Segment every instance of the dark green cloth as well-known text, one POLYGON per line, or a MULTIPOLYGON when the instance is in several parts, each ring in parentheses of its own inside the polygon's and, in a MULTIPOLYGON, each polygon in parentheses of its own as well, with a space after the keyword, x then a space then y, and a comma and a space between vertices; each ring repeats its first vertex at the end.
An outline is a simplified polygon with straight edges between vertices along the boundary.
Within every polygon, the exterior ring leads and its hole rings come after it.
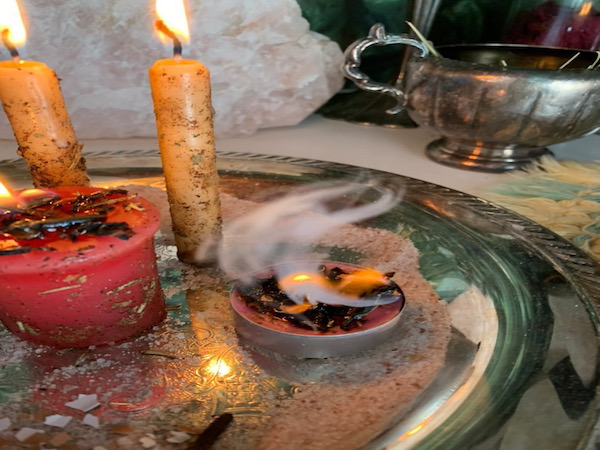
MULTIPOLYGON (((373 24, 381 22, 389 33, 399 34, 409 32, 406 23, 412 15, 407 11, 409 0, 297 0, 312 30, 324 35, 337 42, 344 51, 353 41, 365 37, 373 24)), ((443 0, 428 37, 437 46, 446 44, 500 42, 512 0, 443 0)), ((415 125, 405 112, 393 116, 385 113, 386 109, 393 107, 396 102, 389 97, 358 90, 351 82, 347 81, 343 90, 317 111, 325 116, 349 121, 382 125, 407 127, 415 125)), ((396 45, 371 48, 363 54, 361 69, 373 79, 382 82, 394 82, 401 62, 404 49, 396 45)))
MULTIPOLYGON (((327 36, 338 43, 344 49, 355 40, 366 35, 371 25, 382 22, 390 33, 401 33, 406 30, 405 21, 411 16, 407 12, 407 0, 298 0, 304 16, 309 21, 311 29, 327 36)), ((441 4, 429 37, 436 45, 468 43, 500 42, 505 24, 512 2, 504 0, 444 0, 441 4)))
POLYGON ((298 0, 304 16, 310 24, 312 30, 327 36, 338 43, 344 49, 355 40, 366 35, 370 27, 376 23, 383 23, 388 31, 394 33, 402 33, 405 29, 406 11, 406 0, 298 0))

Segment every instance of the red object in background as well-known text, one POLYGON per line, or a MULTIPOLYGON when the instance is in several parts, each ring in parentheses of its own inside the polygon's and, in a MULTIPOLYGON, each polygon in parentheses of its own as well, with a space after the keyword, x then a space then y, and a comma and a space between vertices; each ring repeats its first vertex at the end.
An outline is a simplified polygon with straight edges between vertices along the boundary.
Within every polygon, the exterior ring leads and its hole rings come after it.
POLYGON ((561 47, 585 50, 600 50, 600 11, 594 8, 591 1, 582 2, 578 7, 560 5, 553 0, 545 2, 530 10, 520 12, 516 14, 505 35, 504 42, 509 43, 561 47))
MULTIPOLYGON (((125 191, 113 191, 90 187, 60 187, 44 193, 56 193, 61 199, 59 207, 43 206, 35 210, 36 215, 59 220, 63 217, 106 215, 97 229, 70 227, 47 228, 40 236, 22 236, 31 230, 13 230, 6 224, 14 222, 15 213, 5 210, 0 218, 3 233, 0 237, 0 320, 14 334, 33 343, 62 347, 81 347, 123 340, 139 334, 165 318, 165 305, 158 277, 154 244, 154 235, 160 224, 160 215, 152 204, 138 197, 131 199, 125 191), (100 195, 99 206, 92 205, 88 210, 73 212, 73 205, 68 202, 77 198, 80 194, 87 196, 100 195)), ((26 198, 28 191, 21 191, 20 195, 26 198)))

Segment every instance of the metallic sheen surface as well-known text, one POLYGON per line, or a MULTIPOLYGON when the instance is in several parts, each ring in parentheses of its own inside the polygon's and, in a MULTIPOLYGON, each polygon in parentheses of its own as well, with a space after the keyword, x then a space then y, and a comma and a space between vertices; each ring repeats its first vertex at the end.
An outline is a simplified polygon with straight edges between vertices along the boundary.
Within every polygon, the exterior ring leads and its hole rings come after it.
MULTIPOLYGON (((409 408, 362 448, 375 449, 443 449, 447 450, 566 449, 593 448, 594 430, 600 411, 598 387, 600 320, 596 312, 600 302, 600 267, 579 249, 542 226, 494 204, 448 188, 407 177, 333 163, 282 156, 221 152, 218 156, 222 192, 259 202, 266 194, 285 193, 306 184, 368 176, 379 182, 403 183, 406 187, 406 198, 376 224, 410 238, 421 253, 420 270, 452 311, 452 333, 443 368, 409 408)), ((191 268, 194 286, 184 291, 185 274, 176 259, 174 246, 158 245, 163 287, 175 294, 169 299, 181 308, 168 311, 174 323, 170 338, 162 333, 150 340, 152 353, 140 354, 139 348, 101 347, 80 354, 75 351, 23 357, 9 355, 13 363, 0 367, 0 418, 8 411, 17 415, 12 429, 40 424, 29 419, 45 398, 55 408, 72 398, 77 388, 118 395, 115 402, 97 412, 116 414, 111 408, 120 405, 119 423, 130 424, 137 432, 165 436, 188 422, 201 431, 218 415, 231 410, 236 418, 221 439, 229 439, 230 448, 244 448, 245 429, 267 431, 275 400, 282 397, 286 402, 298 394, 295 385, 323 384, 322 374, 331 374, 331 360, 288 360, 242 350, 232 335, 232 326, 197 320, 199 314, 210 314, 216 302, 228 301, 227 283, 208 273, 199 279, 191 268), (85 360, 92 364, 100 357, 112 363, 72 378, 70 370, 85 360), (52 390, 40 391, 40 377, 66 366, 66 378, 52 379, 52 390), (114 383, 128 387, 126 399, 114 389, 114 383), (165 345, 179 343, 174 350, 165 345)), ((94 184, 124 185, 138 183, 157 188, 165 187, 158 153, 154 151, 116 151, 85 154, 94 184)), ((31 180, 22 158, 0 162, 1 177, 16 187, 30 186, 31 180)), ((372 378, 347 378, 352 365, 344 364, 339 372, 333 372, 333 387, 363 384, 368 391, 381 382, 372 378)), ((376 414, 378 405, 367 390, 354 414, 376 414)), ((112 439, 120 435, 111 432, 107 420, 94 434, 112 439)), ((84 425, 74 420, 69 425, 69 432, 84 425)), ((328 400, 321 414, 332 414, 328 400)), ((400 323, 405 323, 411 311, 407 308, 400 323)), ((339 442, 345 449, 357 448, 350 443, 339 442)), ((398 339, 398 350, 407 342, 398 339)))
MULTIPOLYGON (((469 46, 448 46, 438 48, 443 57, 413 55, 407 64, 403 87, 392 87, 393 96, 407 99, 406 108, 410 116, 418 125, 429 128, 441 135, 441 139, 428 144, 426 153, 432 159, 443 164, 470 170, 497 172, 520 168, 548 153, 547 146, 584 136, 600 129, 600 71, 587 68, 595 62, 596 53, 582 51, 573 61, 561 68, 577 52, 573 50, 516 45, 482 44, 469 46)), ((370 89, 370 83, 361 78, 360 82, 347 68, 355 49, 361 48, 363 40, 355 43, 347 49, 345 75, 363 89, 370 89)), ((391 45, 393 35, 387 35, 391 45)))

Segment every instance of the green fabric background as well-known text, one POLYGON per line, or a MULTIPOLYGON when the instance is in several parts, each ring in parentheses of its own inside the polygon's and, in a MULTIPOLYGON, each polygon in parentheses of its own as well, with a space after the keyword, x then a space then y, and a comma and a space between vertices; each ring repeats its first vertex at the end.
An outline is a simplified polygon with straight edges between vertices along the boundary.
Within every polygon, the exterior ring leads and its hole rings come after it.
MULTIPOLYGON (((398 34, 408 32, 405 22, 411 17, 407 12, 407 0, 298 0, 304 16, 310 24, 311 29, 333 39, 344 50, 355 40, 365 37, 373 23, 383 23, 388 32, 398 34)), ((512 4, 512 0, 442 0, 428 38, 437 46, 446 44, 467 43, 499 42, 512 4)), ((395 102, 388 97, 360 91, 347 80, 342 91, 317 111, 327 117, 356 122, 392 126, 411 127, 415 125, 405 112, 393 116, 385 113, 386 109, 394 106, 395 102)), ((402 59, 403 49, 399 45, 371 48, 363 54, 362 70, 377 81, 388 82, 394 80, 402 59)))
MULTIPOLYGON (((383 23, 389 32, 400 33, 405 30, 404 22, 408 16, 406 12, 407 4, 406 0, 298 0, 304 16, 310 23, 311 29, 327 36, 338 43, 344 49, 355 40, 366 35, 370 26, 376 23, 383 23)), ((429 37, 437 45, 461 43, 498 42, 502 35, 503 28, 512 5, 512 1, 500 0, 444 0, 441 4, 429 37)))

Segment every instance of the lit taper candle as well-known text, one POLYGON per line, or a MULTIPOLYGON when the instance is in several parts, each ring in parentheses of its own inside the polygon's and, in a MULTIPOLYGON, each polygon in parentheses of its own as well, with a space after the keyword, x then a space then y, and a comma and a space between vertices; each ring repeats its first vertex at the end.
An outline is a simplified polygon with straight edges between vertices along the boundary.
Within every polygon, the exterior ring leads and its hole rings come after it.
POLYGON ((34 185, 38 187, 77 186, 88 185, 89 181, 82 153, 82 144, 77 140, 61 92, 58 79, 54 71, 41 62, 21 60, 16 46, 25 42, 26 34, 19 8, 16 0, 5 0, 0 3, 0 31, 4 45, 13 59, 0 62, 0 100, 11 124, 18 146, 18 152, 25 160, 32 176, 34 185))
POLYGON ((149 70, 150 82, 155 113, 159 146, 166 183, 175 240, 180 261, 195 264, 204 263, 199 254, 204 245, 219 237, 221 232, 221 213, 218 192, 218 185, 209 71, 198 61, 183 59, 181 53, 181 39, 188 39, 189 34, 183 1, 156 0, 156 12, 159 19, 156 23, 156 28, 161 36, 170 38, 174 45, 174 58, 158 60, 149 70))

